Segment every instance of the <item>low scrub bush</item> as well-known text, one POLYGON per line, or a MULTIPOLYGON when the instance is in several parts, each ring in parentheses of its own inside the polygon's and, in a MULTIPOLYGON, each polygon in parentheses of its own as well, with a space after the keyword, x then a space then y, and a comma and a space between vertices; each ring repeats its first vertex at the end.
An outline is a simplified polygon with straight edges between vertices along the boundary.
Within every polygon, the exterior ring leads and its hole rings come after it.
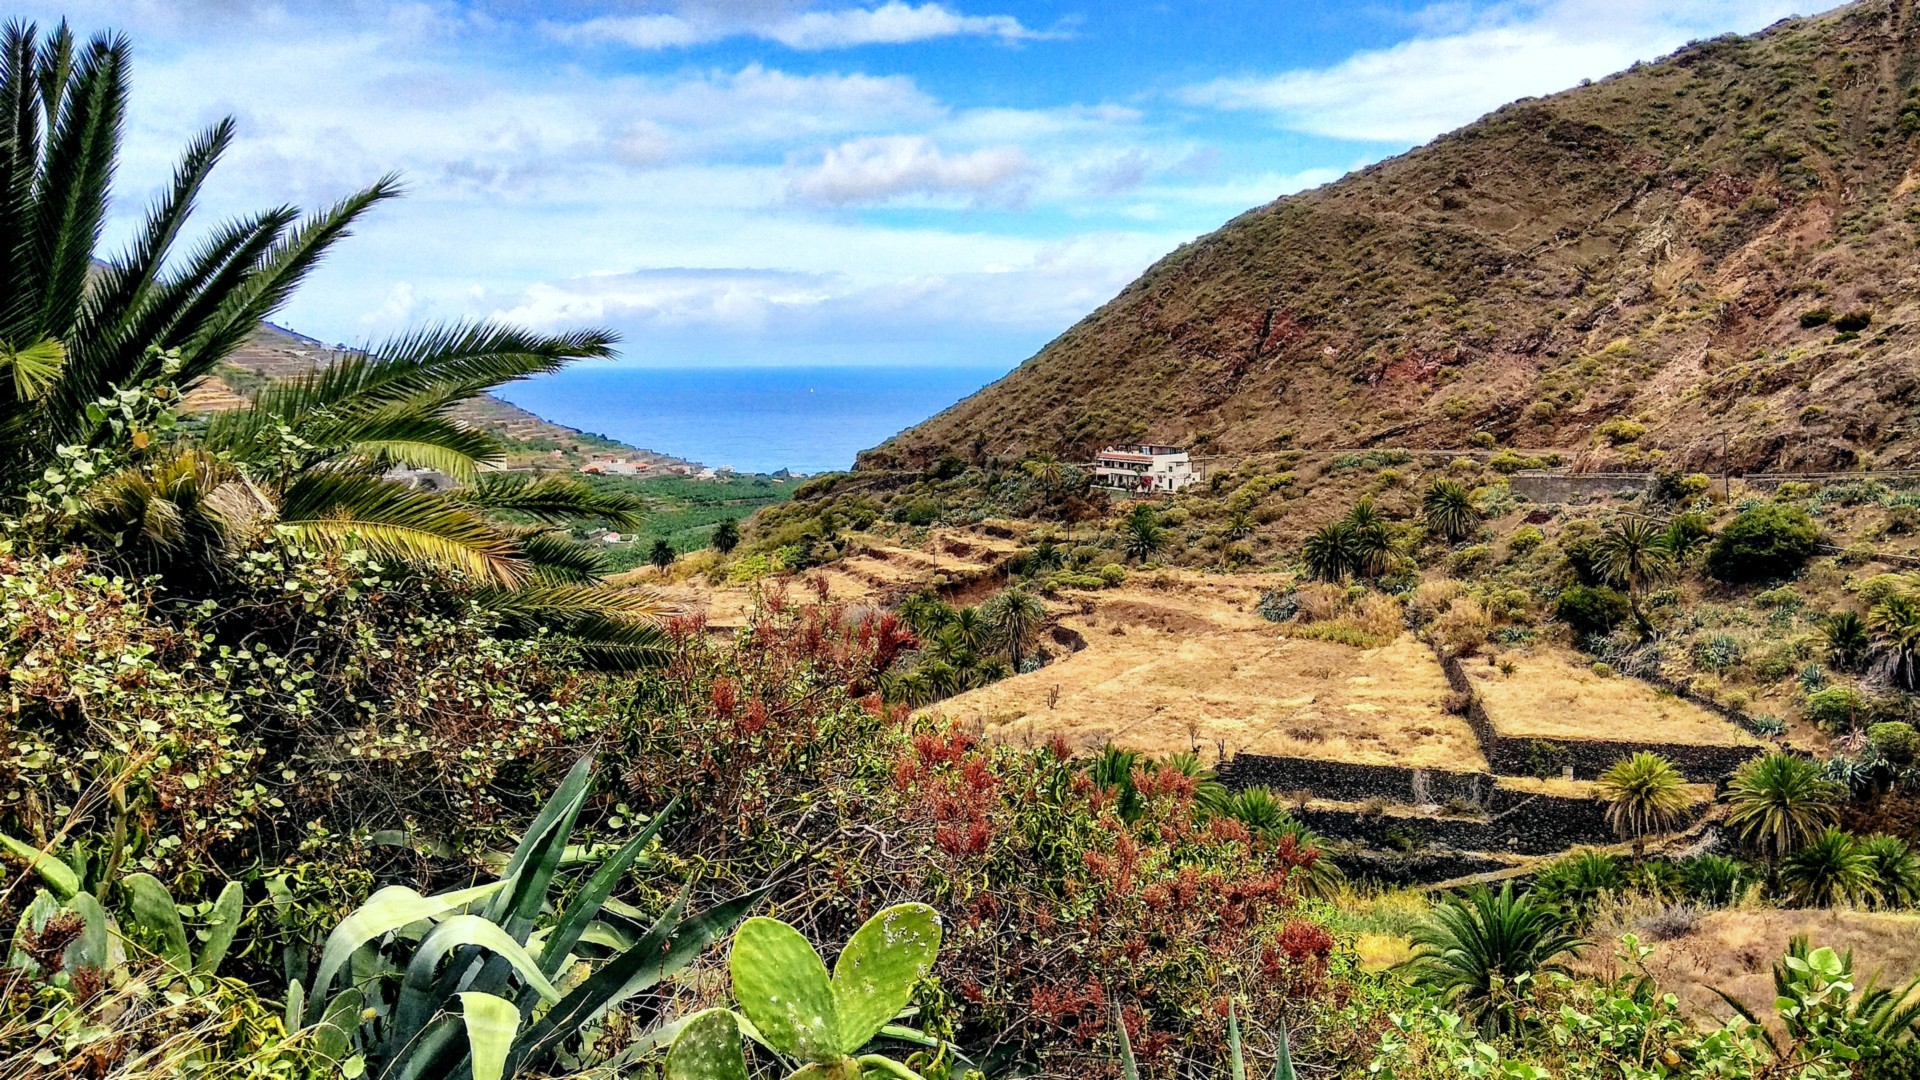
POLYGON ((1607 634, 1629 618, 1631 610, 1625 595, 1611 588, 1582 585, 1572 585, 1562 591, 1556 602, 1555 617, 1568 625, 1581 635, 1607 634))
POLYGON ((1764 503, 1742 512, 1723 529, 1708 551, 1708 567, 1714 575, 1724 581, 1737 582, 1768 580, 1787 576, 1797 571, 1813 553, 1820 540, 1820 531, 1803 508, 1779 503, 1764 503))

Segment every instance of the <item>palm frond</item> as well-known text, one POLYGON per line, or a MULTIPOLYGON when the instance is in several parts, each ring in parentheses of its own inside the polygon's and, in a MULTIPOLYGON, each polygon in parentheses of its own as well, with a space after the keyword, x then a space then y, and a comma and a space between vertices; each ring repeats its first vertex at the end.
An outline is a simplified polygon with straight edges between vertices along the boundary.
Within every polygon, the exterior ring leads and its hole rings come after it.
POLYGON ((66 61, 59 57, 57 40, 52 70, 42 80, 47 109, 57 111, 58 119, 51 124, 41 169, 34 243, 39 305, 33 326, 7 325, 4 336, 10 340, 35 339, 44 336, 69 337, 77 321, 106 211, 127 98, 126 69, 132 45, 123 35, 95 37, 81 53, 68 78, 59 78, 66 61))
POLYGON ((323 456, 338 453, 356 457, 378 466, 398 465, 435 469, 464 482, 472 479, 479 467, 497 463, 504 452, 499 442, 486 433, 441 416, 394 409, 372 416, 351 418, 335 422, 324 416, 294 428, 299 437, 323 450, 323 456))
POLYGON ((85 507, 75 522, 77 530, 89 539, 113 549, 142 566, 156 566, 184 558, 210 565, 254 537, 274 516, 274 505, 235 466, 201 450, 186 449, 104 476, 85 491, 85 507))
POLYGON ((52 338, 43 338, 22 348, 15 349, 0 345, 0 370, 9 373, 12 394, 15 401, 29 401, 41 397, 55 382, 66 361, 67 353, 61 342, 52 338))
POLYGON ((584 584, 596 581, 612 571, 603 549, 577 540, 541 525, 511 530, 511 534, 524 552, 533 570, 533 581, 546 584, 584 584))
POLYGON ((283 236, 251 267, 244 279, 182 346, 185 358, 182 379, 196 378, 210 371, 237 347, 254 328, 281 306, 333 244, 349 235, 353 223, 372 206, 398 196, 402 189, 397 177, 391 174, 310 217, 283 236))
POLYGON ((523 580, 527 567, 524 555, 510 539, 473 511, 453 504, 443 496, 365 474, 315 468, 298 476, 282 495, 281 522, 299 540, 323 548, 362 547, 384 558, 464 572, 497 585, 511 586, 523 580))
POLYGON ((493 512, 515 512, 553 523, 582 518, 602 520, 621 529, 636 529, 642 524, 648 506, 645 500, 632 494, 599 490, 587 483, 567 476, 517 473, 484 474, 475 485, 455 493, 455 497, 470 506, 493 512))
POLYGON ((589 584, 531 585, 513 589, 489 589, 480 594, 480 602, 502 619, 508 629, 522 633, 550 630, 574 641, 588 662, 604 669, 627 670, 657 662, 664 655, 667 642, 663 629, 664 620, 679 613, 677 608, 653 591, 589 584))
POLYGON ((144 297, 161 276, 165 259, 183 230, 208 175, 231 144, 236 128, 230 116, 203 132, 188 147, 174 173, 171 185, 148 213, 138 237, 123 255, 106 263, 85 300, 74 336, 75 341, 89 341, 123 330, 125 322, 141 308, 144 297))

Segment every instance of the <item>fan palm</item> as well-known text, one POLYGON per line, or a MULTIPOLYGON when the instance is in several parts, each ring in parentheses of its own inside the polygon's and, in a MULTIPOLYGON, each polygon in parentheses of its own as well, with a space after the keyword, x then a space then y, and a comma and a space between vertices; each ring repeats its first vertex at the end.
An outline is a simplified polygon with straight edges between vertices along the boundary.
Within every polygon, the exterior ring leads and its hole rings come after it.
POLYGON ((1554 908, 1515 894, 1509 882, 1496 894, 1483 887, 1438 904, 1430 920, 1411 934, 1417 951, 1408 962, 1415 980, 1437 991, 1489 1031, 1510 1030, 1517 1022, 1512 999, 1525 995, 1533 978, 1584 944, 1554 908))
POLYGON ((1786 856, 1781 865, 1780 880, 1796 903, 1818 906, 1832 906, 1870 897, 1877 883, 1874 874, 1874 861, 1863 851, 1854 837, 1836 827, 1829 827, 1786 856))
POLYGON ((1615 520, 1596 537, 1590 549, 1595 568, 1608 583, 1621 587, 1627 594, 1631 611, 1643 634, 1650 634, 1652 628, 1640 606, 1640 595, 1649 587, 1668 580, 1676 570, 1673 554, 1667 545, 1665 531, 1648 518, 1630 516, 1615 520))
POLYGON ((1429 485, 1422 499, 1422 514, 1431 529, 1452 543, 1472 535, 1478 525, 1479 515, 1472 503, 1470 493, 1464 484, 1450 479, 1438 479, 1429 485))
POLYGON ((1920 599, 1904 593, 1895 593, 1873 606, 1868 617, 1868 625, 1874 639, 1874 651, 1890 680, 1907 689, 1920 689, 1920 599))
POLYGON ((1836 819, 1840 788, 1823 777, 1816 762, 1792 754, 1775 752, 1745 762, 1736 772, 1727 789, 1728 825, 1760 850, 1778 858, 1823 832, 1836 819))
POLYGON ((1607 806, 1608 821, 1618 834, 1632 839, 1635 859, 1643 856, 1646 836, 1668 831, 1681 820, 1690 804, 1684 780, 1669 761, 1654 752, 1640 752, 1621 759, 1597 779, 1596 791, 1607 806))

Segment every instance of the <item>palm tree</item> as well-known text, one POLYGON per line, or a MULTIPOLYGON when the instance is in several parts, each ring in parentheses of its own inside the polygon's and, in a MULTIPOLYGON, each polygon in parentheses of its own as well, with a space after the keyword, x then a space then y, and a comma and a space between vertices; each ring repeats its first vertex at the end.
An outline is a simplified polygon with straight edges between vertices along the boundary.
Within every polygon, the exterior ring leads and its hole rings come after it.
POLYGON ((987 617, 1016 672, 1020 667, 1027 651, 1046 616, 1045 606, 1038 599, 1017 585, 1003 591, 985 605, 987 617))
POLYGON ((1920 856, 1905 839, 1886 834, 1877 834, 1859 841, 1858 850, 1867 861, 1874 882, 1873 889, 1874 898, 1879 906, 1889 909, 1909 907, 1920 901, 1920 856))
POLYGON ((1894 593, 1871 608, 1867 622, 1874 639, 1874 652, 1890 680, 1907 689, 1920 689, 1920 599, 1904 593, 1894 593))
POLYGON ((1649 587, 1668 580, 1675 572, 1675 564, 1663 530, 1648 518, 1629 516, 1615 520, 1595 538, 1591 549, 1595 568, 1609 583, 1623 588, 1628 597, 1631 611, 1643 635, 1650 635, 1653 628, 1639 605, 1640 595, 1649 587))
POLYGON ((1619 861, 1605 852, 1584 850, 1557 859, 1537 875, 1529 895, 1538 902, 1554 904, 1572 917, 1584 917, 1601 898, 1619 892, 1626 883, 1619 861))
POLYGON ((1851 835, 1836 827, 1829 827, 1786 856, 1780 870, 1781 880, 1796 903, 1818 906, 1829 906, 1864 899, 1872 895, 1877 882, 1874 876, 1874 863, 1851 835))
POLYGON ((710 539, 711 546, 723 555, 730 553, 738 546, 741 538, 737 522, 727 518, 716 525, 710 539))
POLYGON ((907 597, 897 605, 897 614, 923 640, 932 638, 954 618, 954 609, 932 591, 924 591, 907 597))
POLYGON ((1338 582, 1359 571, 1362 557, 1359 550, 1359 542, 1348 522, 1341 521, 1329 524, 1309 535, 1303 547, 1303 558, 1309 575, 1316 579, 1329 582, 1338 582))
POLYGON ((1585 942, 1571 932, 1561 915, 1552 907, 1515 894, 1509 882, 1496 894, 1481 886, 1460 897, 1452 897, 1437 906, 1429 922, 1415 929, 1412 936, 1417 952, 1408 962, 1416 981, 1435 990, 1489 1031, 1511 1030, 1517 1020, 1510 1003, 1514 997, 1523 996, 1540 972, 1556 965, 1585 942))
POLYGON ((1608 821, 1618 834, 1632 839, 1635 859, 1643 857, 1646 836, 1671 830, 1683 817, 1691 804, 1684 780, 1669 761, 1656 753, 1640 752, 1619 760, 1597 780, 1596 791, 1608 805, 1608 821))
POLYGON ((1356 560, 1356 572, 1376 576, 1383 571, 1392 552, 1391 540, 1386 520, 1376 507, 1371 496, 1362 496, 1350 511, 1346 521, 1353 543, 1353 550, 1356 560))
POLYGON ((1456 542, 1472 535, 1479 525, 1479 515, 1472 503, 1469 490, 1460 482, 1450 479, 1437 479, 1428 486, 1422 500, 1422 513, 1429 527, 1450 542, 1456 542))
POLYGON ((1870 651, 1873 644, 1867 622, 1857 611, 1843 610, 1830 616, 1821 623, 1821 631, 1826 647, 1829 661, 1842 670, 1852 671, 1857 670, 1870 651))
POLYGON ((1773 858, 1783 856, 1824 831, 1836 820, 1840 788, 1822 776, 1819 766, 1811 760, 1788 753, 1773 752, 1740 765, 1728 787, 1727 800, 1730 807, 1727 822, 1742 838, 1773 858))
POLYGON ((671 543, 663 538, 655 540, 649 552, 649 561, 656 569, 665 570, 673 564, 677 556, 671 543))
POLYGON ((126 251, 106 258, 97 253, 127 100, 128 43, 105 35, 78 48, 64 25, 41 42, 33 27, 15 22, 0 33, 0 101, 11 118, 0 154, 0 276, 0 406, 0 501, 19 498, 63 456, 80 455, 99 478, 71 493, 55 526, 144 571, 211 580, 244 550, 277 536, 316 549, 364 548, 379 557, 471 578, 505 625, 601 635, 599 661, 620 662, 656 651, 662 605, 652 596, 593 585, 605 567, 550 527, 571 515, 635 521, 638 501, 598 494, 573 481, 527 482, 478 475, 502 455, 495 441, 450 419, 451 408, 507 381, 555 369, 577 358, 611 356, 612 336, 598 331, 546 337, 497 326, 454 326, 407 334, 310 376, 270 384, 247 409, 215 420, 200 447, 164 435, 183 392, 214 371, 294 289, 365 211, 400 191, 391 176, 307 219, 284 206, 219 226, 195 251, 176 251, 207 177, 234 137, 232 120, 221 121, 195 140, 126 251), (437 469, 467 484, 453 495, 415 489, 385 476, 395 465, 437 469), (529 515, 546 527, 505 524, 494 513, 529 515))
POLYGON ((987 616, 979 607, 970 605, 955 610, 952 618, 942 633, 951 632, 967 653, 976 656, 986 653, 992 644, 993 628, 987 616))
POLYGON ((1247 508, 1235 508, 1230 510, 1222 532, 1229 540, 1241 540, 1251 535, 1255 529, 1247 508))
POLYGON ((1159 523, 1157 513, 1151 505, 1142 502, 1131 511, 1124 524, 1126 553, 1138 560, 1144 561, 1160 549, 1164 541, 1163 531, 1159 523))
POLYGON ((1050 493, 1057 489, 1065 480, 1067 468, 1055 454, 1042 452, 1031 455, 1022 465, 1023 471, 1040 485, 1043 490, 1050 493))
POLYGON ((1691 897, 1702 904, 1719 907, 1730 906, 1738 900, 1752 881, 1750 868, 1738 860, 1724 856, 1707 854, 1693 857, 1680 864, 1684 886, 1691 897))
POLYGON ((0 35, 0 102, 8 119, 8 137, 0 146, 0 285, 0 349, 12 377, 0 380, 0 496, 16 496, 55 459, 60 446, 96 448, 133 433, 116 432, 93 404, 118 390, 152 382, 156 393, 175 396, 216 368, 289 294, 367 209, 399 193, 396 179, 387 177, 302 222, 292 208, 280 207, 224 224, 190 254, 174 251, 209 174, 235 136, 231 118, 217 123, 191 142, 172 179, 122 254, 102 259, 95 253, 106 216, 128 98, 129 41, 122 36, 99 36, 80 47, 64 25, 41 41, 34 26, 14 21, 0 35))

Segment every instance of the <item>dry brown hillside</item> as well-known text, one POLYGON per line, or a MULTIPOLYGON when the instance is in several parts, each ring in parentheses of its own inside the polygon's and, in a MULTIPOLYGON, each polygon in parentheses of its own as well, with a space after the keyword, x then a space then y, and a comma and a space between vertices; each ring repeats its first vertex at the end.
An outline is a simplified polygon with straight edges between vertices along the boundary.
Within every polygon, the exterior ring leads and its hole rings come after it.
POLYGON ((1460 446, 1483 430, 1507 445, 1585 450, 1585 463, 1715 463, 1725 434, 1736 466, 1800 468, 1915 465, 1920 446, 1911 414, 1920 402, 1920 85, 1920 0, 1871 0, 1745 38, 1726 36, 1554 97, 1517 102, 1431 144, 1318 189, 1263 205, 1166 257, 1119 295, 999 382, 862 457, 864 467, 916 466, 946 452, 1086 451, 1121 438, 1188 443, 1220 455, 1285 447, 1460 446))

